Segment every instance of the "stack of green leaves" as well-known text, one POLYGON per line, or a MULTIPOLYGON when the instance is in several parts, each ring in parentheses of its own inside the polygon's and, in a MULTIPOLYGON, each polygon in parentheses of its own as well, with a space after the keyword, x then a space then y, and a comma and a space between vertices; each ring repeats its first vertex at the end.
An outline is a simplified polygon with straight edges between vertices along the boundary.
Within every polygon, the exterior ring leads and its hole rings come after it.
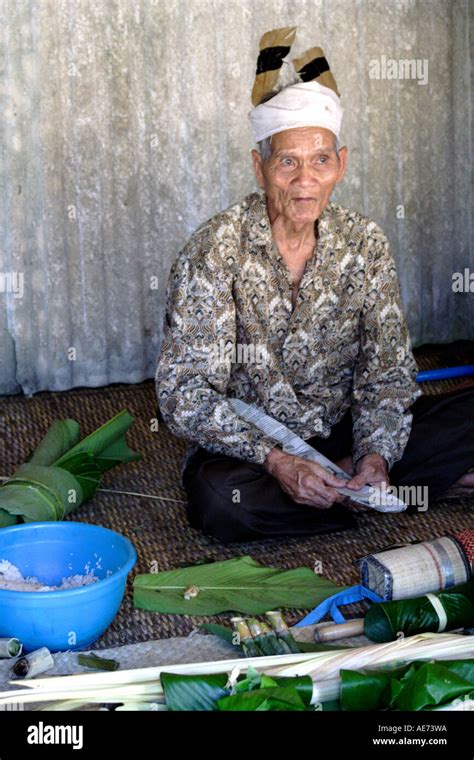
POLYGON ((315 709, 353 711, 398 710, 414 711, 429 710, 461 700, 474 698, 474 660, 415 661, 393 670, 357 670, 341 669, 340 699, 322 705, 318 703, 311 705, 313 696, 313 682, 309 676, 282 677, 261 673, 251 667, 233 683, 226 673, 186 675, 162 672, 160 678, 167 709, 173 711, 306 711, 315 709))
POLYGON ((474 580, 466 583, 449 588, 435 594, 429 594, 411 599, 384 602, 372 604, 365 617, 364 626, 364 632, 369 639, 376 642, 386 642, 396 640, 400 633, 409 636, 424 632, 437 632, 441 630, 454 630, 460 628, 468 628, 474 625, 474 580))
POLYGON ((361 710, 365 711, 387 709, 414 711, 431 709, 435 707, 450 703, 457 699, 474 699, 474 659, 425 662, 414 662, 392 671, 370 670, 357 671, 340 669, 341 687, 340 703, 343 710, 361 710))
POLYGON ((160 677, 168 710, 173 711, 302 711, 311 710, 311 702, 314 684, 309 676, 295 677, 271 677, 261 673, 249 666, 246 677, 241 677, 232 687, 226 674, 191 675, 182 675, 170 673, 162 673, 160 677))
POLYGON ((119 464, 140 459, 141 455, 130 450, 125 439, 125 434, 133 422, 133 417, 124 410, 80 441, 80 425, 73 419, 55 420, 26 463, 18 467, 14 474, 0 487, 0 528, 12 525, 20 521, 31 522, 61 520, 81 504, 92 497, 99 486, 101 474, 119 464))

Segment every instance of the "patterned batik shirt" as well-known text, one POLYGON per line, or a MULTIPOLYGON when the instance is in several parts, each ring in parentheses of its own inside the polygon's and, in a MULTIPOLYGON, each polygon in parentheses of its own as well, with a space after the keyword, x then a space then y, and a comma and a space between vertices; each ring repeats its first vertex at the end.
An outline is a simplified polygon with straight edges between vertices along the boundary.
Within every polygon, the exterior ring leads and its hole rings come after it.
POLYGON ((396 269, 387 240, 380 227, 365 216, 330 201, 316 223, 317 245, 305 268, 293 309, 292 298, 292 277, 273 239, 264 190, 252 193, 201 225, 191 236, 173 264, 168 281, 163 339, 155 380, 160 411, 171 432, 191 442, 183 466, 198 445, 213 453, 219 453, 261 464, 276 442, 233 411, 226 397, 236 397, 259 406, 305 440, 313 436, 326 437, 349 408, 353 414, 353 461, 369 453, 382 454, 390 467, 402 456, 411 428, 410 406, 421 393, 414 380, 417 370, 401 305, 396 269))

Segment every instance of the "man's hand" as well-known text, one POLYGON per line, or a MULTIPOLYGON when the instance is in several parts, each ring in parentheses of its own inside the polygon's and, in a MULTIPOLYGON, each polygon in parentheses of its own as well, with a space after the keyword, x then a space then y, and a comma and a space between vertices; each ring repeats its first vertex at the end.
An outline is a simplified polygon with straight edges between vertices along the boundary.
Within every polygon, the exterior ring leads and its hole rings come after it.
POLYGON ((358 490, 365 485, 381 486, 382 483, 389 484, 386 460, 380 454, 370 454, 361 458, 357 463, 355 467, 355 473, 351 480, 346 483, 346 487, 356 490, 358 490))
POLYGON ((335 477, 321 466, 314 462, 303 458, 285 453, 277 448, 273 448, 265 459, 264 465, 268 472, 277 479, 284 491, 289 494, 294 501, 300 504, 304 504, 321 509, 330 508, 334 502, 343 502, 347 498, 334 489, 345 485, 344 481, 335 477))
MULTIPOLYGON (((365 485, 369 485, 381 487, 383 483, 389 484, 389 480, 386 461, 380 454, 370 454, 361 458, 357 463, 355 467, 355 473, 351 480, 346 483, 346 487, 350 489, 358 490, 365 485)), ((352 501, 347 496, 344 505, 353 511, 367 511, 368 507, 363 506, 352 501)))

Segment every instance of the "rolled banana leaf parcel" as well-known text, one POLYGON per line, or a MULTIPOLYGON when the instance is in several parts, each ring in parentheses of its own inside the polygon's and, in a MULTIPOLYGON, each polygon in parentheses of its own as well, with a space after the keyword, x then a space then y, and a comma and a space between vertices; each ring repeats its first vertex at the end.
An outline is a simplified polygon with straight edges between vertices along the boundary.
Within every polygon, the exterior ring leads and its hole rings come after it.
POLYGON ((132 451, 127 445, 125 434, 133 422, 133 418, 127 410, 123 410, 99 428, 81 440, 79 423, 73 419, 55 420, 26 463, 19 466, 14 473, 0 487, 0 529, 20 522, 59 521, 93 496, 99 487, 102 474, 117 465, 141 459, 141 455, 132 451))
POLYGON ((386 642, 396 640, 401 633, 408 637, 423 632, 439 632, 464 628, 468 629, 474 626, 474 580, 463 584, 444 589, 436 594, 430 593, 420 597, 377 603, 372 604, 365 617, 364 626, 364 632, 369 639, 376 642, 386 642))

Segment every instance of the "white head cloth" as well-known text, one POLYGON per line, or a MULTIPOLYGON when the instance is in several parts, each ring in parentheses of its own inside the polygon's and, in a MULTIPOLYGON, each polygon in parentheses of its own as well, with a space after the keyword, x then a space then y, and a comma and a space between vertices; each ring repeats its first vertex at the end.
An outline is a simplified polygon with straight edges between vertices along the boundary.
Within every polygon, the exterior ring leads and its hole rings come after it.
POLYGON ((268 101, 255 107, 249 112, 249 115, 256 143, 274 134, 285 130, 299 127, 312 126, 326 128, 335 134, 339 139, 343 110, 340 104, 340 99, 333 90, 314 81, 297 83, 286 87, 268 101))

